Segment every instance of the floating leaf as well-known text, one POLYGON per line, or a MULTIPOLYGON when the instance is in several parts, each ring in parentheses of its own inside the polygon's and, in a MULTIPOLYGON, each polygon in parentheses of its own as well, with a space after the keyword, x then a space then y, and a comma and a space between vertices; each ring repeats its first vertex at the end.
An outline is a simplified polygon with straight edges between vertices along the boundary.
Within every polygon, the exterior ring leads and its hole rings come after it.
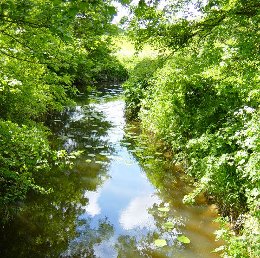
POLYGON ((162 247, 167 245, 167 243, 165 239, 158 239, 154 241, 154 244, 158 247, 162 247))
POLYGON ((95 163, 100 164, 105 164, 107 162, 101 161, 95 161, 95 163))
POLYGON ((144 156, 143 158, 147 159, 151 159, 155 157, 151 156, 144 156))
POLYGON ((187 237, 183 235, 179 236, 176 238, 181 242, 186 244, 190 243, 190 239, 187 237))
POLYGON ((163 224, 165 228, 169 229, 173 229, 174 227, 174 223, 172 222, 167 222, 163 224))
POLYGON ((167 207, 161 207, 163 208, 158 208, 159 211, 164 212, 169 212, 170 209, 167 207))
POLYGON ((218 246, 220 247, 216 248, 212 251, 212 253, 223 252, 225 250, 225 246, 218 246))
POLYGON ((96 149, 102 149, 106 146, 103 145, 99 145, 101 146, 96 146, 96 149))
POLYGON ((132 144, 128 142, 124 142, 123 145, 128 146, 132 145, 132 144))

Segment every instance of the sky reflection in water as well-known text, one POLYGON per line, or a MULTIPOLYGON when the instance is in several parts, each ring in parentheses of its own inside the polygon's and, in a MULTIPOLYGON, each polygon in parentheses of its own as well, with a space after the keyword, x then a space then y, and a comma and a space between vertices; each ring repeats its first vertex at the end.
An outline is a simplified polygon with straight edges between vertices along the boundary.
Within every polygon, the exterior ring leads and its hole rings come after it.
MULTIPOLYGON (((84 195, 88 200, 88 204, 84 207, 84 212, 79 216, 78 221, 88 221, 91 228, 96 230, 99 226, 101 221, 105 221, 113 227, 113 232, 110 236, 98 241, 93 246, 93 254, 99 257, 120 257, 120 251, 125 248, 126 250, 123 257, 143 257, 172 257, 173 254, 178 254, 178 257, 217 257, 210 254, 211 250, 206 246, 207 255, 203 249, 197 253, 195 247, 193 251, 187 249, 177 241, 174 251, 166 248, 163 250, 156 250, 153 242, 155 238, 164 237, 172 244, 176 241, 178 230, 172 230, 173 233, 164 232, 158 228, 158 224, 169 221, 165 217, 177 216, 175 214, 162 215, 154 214, 159 212, 157 208, 168 204, 161 198, 162 196, 149 181, 142 169, 132 154, 122 143, 124 135, 125 122, 124 115, 124 102, 121 100, 104 101, 100 98, 101 102, 89 105, 91 108, 104 114, 104 119, 113 125, 108 130, 106 135, 99 138, 108 143, 114 149, 110 159, 108 170, 109 178, 97 190, 93 192, 86 190, 84 195), (117 248, 120 237, 130 238, 134 237, 134 247, 127 241, 120 244, 124 246, 117 248), (130 246, 125 247, 126 244, 130 246)), ((189 212, 189 208, 183 212, 176 212, 179 216, 176 220, 178 225, 183 225, 183 221, 190 215, 184 212, 189 212)), ((84 241, 85 235, 79 226, 79 235, 76 242, 84 241)), ((73 240, 68 250, 69 253, 73 253, 73 240)), ((76 116, 83 118, 80 113, 76 116)))
MULTIPOLYGON (((105 141, 112 145, 115 150, 109 165, 109 172, 110 178, 100 187, 95 192, 85 191, 85 196, 88 200, 88 204, 84 208, 85 212, 79 216, 79 220, 86 220, 90 217, 92 218, 90 224, 93 228, 97 226, 100 220, 106 218, 109 223, 114 227, 114 235, 110 240, 94 245, 95 255, 103 257, 116 257, 117 253, 113 248, 118 236, 121 234, 135 235, 138 228, 138 233, 141 231, 155 230, 156 226, 152 215, 148 213, 148 208, 151 208, 155 203, 159 204, 161 201, 155 194, 155 189, 149 182, 136 161, 133 157, 121 143, 124 135, 125 120, 124 117, 124 102, 121 100, 115 100, 109 102, 89 105, 94 109, 100 111, 104 114, 106 120, 110 122, 112 126, 108 131, 106 136, 100 137, 105 141), (101 255, 103 249, 107 250, 101 255)), ((77 117, 83 118, 80 113, 77 117)))
POLYGON ((219 256, 209 252, 220 245, 214 242, 214 231, 218 226, 211 221, 216 217, 216 213, 212 212, 209 206, 202 204, 195 206, 187 206, 182 203, 182 198, 190 189, 189 183, 178 171, 174 171, 163 156, 154 155, 152 151, 148 153, 142 143, 136 146, 125 135, 135 133, 125 121, 124 114, 124 102, 119 96, 122 90, 117 87, 111 87, 100 93, 94 92, 91 101, 82 96, 75 109, 69 109, 50 120, 50 125, 54 133, 53 144, 55 148, 65 148, 70 152, 76 150, 84 150, 82 156, 76 159, 76 164, 71 170, 53 171, 46 175, 39 175, 37 183, 47 188, 53 188, 53 192, 48 195, 43 195, 32 193, 25 203, 21 204, 21 210, 13 220, 0 229, 0 258, 15 257, 19 258, 36 257, 93 257, 110 258, 117 257, 122 258, 161 257, 210 258, 219 256), (167 239, 168 246, 161 248, 156 248, 153 241, 159 238, 167 239), (188 245, 181 244, 177 239, 178 234, 185 234, 192 242, 188 245), (169 222, 174 223, 174 227, 169 230, 163 225, 169 222), (134 150, 147 157, 147 162, 136 155, 134 150), (159 211, 165 206, 170 208, 168 212, 159 211))

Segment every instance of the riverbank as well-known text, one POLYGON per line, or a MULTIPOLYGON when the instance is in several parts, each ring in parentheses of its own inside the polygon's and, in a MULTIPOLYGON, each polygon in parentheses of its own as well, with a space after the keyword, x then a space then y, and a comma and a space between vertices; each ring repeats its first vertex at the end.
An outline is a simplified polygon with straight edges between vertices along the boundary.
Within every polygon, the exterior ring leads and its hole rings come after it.
POLYGON ((219 59, 215 58, 215 63, 209 63, 211 56, 206 47, 201 49, 205 58, 204 59, 193 53, 193 49, 187 47, 178 52, 167 55, 146 57, 140 60, 134 59, 136 65, 130 69, 130 79, 123 85, 126 99, 127 113, 130 119, 140 120, 142 129, 148 134, 152 134, 158 141, 163 141, 169 152, 173 153, 171 162, 181 164, 186 173, 193 177, 195 189, 185 196, 184 202, 192 204, 201 193, 206 194, 212 202, 218 205, 222 218, 223 229, 217 232, 217 237, 223 239, 228 243, 223 248, 225 257, 259 257, 259 238, 260 234, 259 219, 259 131, 259 91, 254 80, 255 73, 251 73, 250 87, 241 82, 248 79, 247 70, 237 68, 241 78, 239 86, 229 75, 227 71, 219 67, 219 59), (215 76, 213 69, 218 70, 215 76), (225 225, 231 224, 231 228, 225 225))

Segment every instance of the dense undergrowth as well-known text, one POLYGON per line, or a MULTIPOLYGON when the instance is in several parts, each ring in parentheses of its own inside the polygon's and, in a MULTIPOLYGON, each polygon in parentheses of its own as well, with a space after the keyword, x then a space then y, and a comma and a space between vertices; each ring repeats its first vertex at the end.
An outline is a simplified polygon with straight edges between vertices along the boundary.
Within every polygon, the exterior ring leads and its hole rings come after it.
POLYGON ((174 23, 167 23, 163 12, 159 12, 153 5, 139 4, 135 11, 136 17, 132 24, 131 36, 138 42, 147 42, 158 48, 167 50, 171 54, 137 60, 136 65, 130 72, 130 78, 124 85, 129 117, 140 119, 144 130, 163 140, 173 153, 173 162, 182 162, 185 171, 194 177, 195 190, 184 198, 185 202, 192 203, 200 193, 205 193, 210 200, 218 204, 219 210, 223 218, 223 228, 217 232, 217 236, 225 239, 227 243, 223 250, 223 257, 260 257, 260 252, 260 208, 260 153, 259 74, 259 45, 257 28, 259 23, 259 14, 256 1, 250 1, 246 3, 242 1, 228 2, 221 1, 213 5, 204 7, 204 19, 188 21, 182 18, 174 23), (224 221, 229 222, 231 227, 227 227, 224 221), (144 24, 148 24, 144 29, 144 24))
POLYGON ((27 1, 5 0, 0 3, 0 103, 0 211, 5 213, 7 206, 24 199, 30 189, 45 192, 49 189, 42 189, 35 180, 37 174, 44 176, 51 169, 52 165, 60 164, 58 160, 69 162, 70 155, 64 151, 52 150, 48 141, 49 129, 43 124, 50 113, 62 111, 66 106, 74 104, 73 98, 79 91, 83 91, 101 81, 116 80, 121 80, 126 77, 126 71, 113 54, 110 37, 116 33, 116 27, 110 23, 115 13, 115 9, 107 1, 97 1, 90 3, 83 1, 45 1, 31 0, 27 1))

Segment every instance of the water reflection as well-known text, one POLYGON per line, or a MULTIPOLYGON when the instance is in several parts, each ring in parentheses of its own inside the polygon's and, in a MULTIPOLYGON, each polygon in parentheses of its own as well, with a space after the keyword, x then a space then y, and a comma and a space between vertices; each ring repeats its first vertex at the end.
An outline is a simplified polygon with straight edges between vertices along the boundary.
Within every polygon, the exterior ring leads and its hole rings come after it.
POLYGON ((97 248, 100 244, 105 242, 110 239, 114 232, 113 227, 106 219, 101 220, 98 222, 98 226, 94 228, 91 228, 90 223, 91 225, 90 219, 85 219, 87 220, 80 220, 80 225, 77 230, 78 232, 78 237, 72 240, 69 244, 69 248, 65 252, 60 255, 63 257, 96 257, 97 248))
MULTIPOLYGON (((192 188, 191 180, 177 167, 172 165, 167 158, 169 154, 158 141, 155 145, 153 137, 140 134, 138 126, 129 123, 125 129, 126 133, 123 142, 129 143, 129 150, 138 161, 139 165, 143 168, 147 177, 152 184, 156 187, 158 197, 169 207, 169 211, 163 214, 159 212, 160 208, 155 204, 152 209, 149 209, 149 213, 152 214, 156 224, 157 233, 159 238, 166 239, 168 246, 172 246, 171 251, 167 247, 161 249, 159 257, 219 257, 219 255, 211 252, 221 243, 214 243, 214 231, 219 226, 212 221, 217 217, 217 213, 213 210, 211 206, 206 205, 203 199, 199 200, 195 207, 186 205, 182 202, 184 195, 190 192, 192 188), (188 236, 191 241, 190 245, 184 245, 177 240, 180 235, 188 236), (169 221, 174 227, 169 228, 169 221)), ((153 253, 152 257, 157 257, 158 254, 153 253)), ((153 249, 150 247, 149 252, 153 249)))
POLYGON ((93 217, 100 214, 101 213, 101 209, 98 203, 98 200, 100 196, 100 192, 96 191, 98 192, 89 191, 85 191, 84 195, 89 201, 87 205, 83 207, 86 213, 93 217))
POLYGON ((76 150, 84 150, 82 156, 77 159, 73 169, 64 171, 54 170, 48 175, 40 176, 37 182, 48 188, 52 188, 53 192, 45 196, 34 194, 22 205, 20 212, 14 220, 0 229, 0 257, 99 257, 103 258, 124 257, 217 257, 209 252, 217 247, 213 240, 213 232, 216 226, 211 221, 215 216, 204 204, 196 207, 187 207, 182 202, 182 197, 190 188, 188 180, 180 173, 172 168, 167 161, 164 153, 157 149, 153 142, 145 141, 139 135, 138 128, 134 125, 126 125, 124 117, 124 101, 118 97, 122 89, 116 87, 109 87, 93 93, 90 100, 80 97, 76 108, 67 110, 49 122, 54 132, 53 145, 60 149, 65 148, 70 152, 76 150), (177 239, 179 235, 187 235, 192 243, 188 245, 183 244, 177 239), (155 245, 154 241, 161 238, 167 240, 167 246, 159 248, 155 245))
POLYGON ((149 228, 149 230, 154 230, 155 228, 155 222, 153 216, 147 212, 148 209, 152 207, 155 203, 158 204, 161 202, 158 196, 143 194, 143 195, 133 198, 128 205, 122 212, 120 216, 119 221, 122 227, 127 230, 131 230, 137 228, 149 228))

